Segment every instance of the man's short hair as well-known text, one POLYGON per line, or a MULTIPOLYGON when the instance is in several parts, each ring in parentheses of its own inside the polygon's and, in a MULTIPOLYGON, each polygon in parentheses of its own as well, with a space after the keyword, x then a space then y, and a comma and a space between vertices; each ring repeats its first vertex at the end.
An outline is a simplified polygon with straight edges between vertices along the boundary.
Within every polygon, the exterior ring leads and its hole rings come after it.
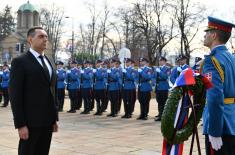
POLYGON ((229 39, 231 36, 231 32, 226 32, 219 30, 209 30, 213 32, 214 32, 218 35, 218 39, 219 41, 220 42, 224 44, 226 44, 229 39))
POLYGON ((36 28, 37 29, 43 30, 43 27, 39 26, 33 26, 35 27, 31 27, 27 32, 27 37, 31 36, 32 37, 36 36, 35 35, 36 28))

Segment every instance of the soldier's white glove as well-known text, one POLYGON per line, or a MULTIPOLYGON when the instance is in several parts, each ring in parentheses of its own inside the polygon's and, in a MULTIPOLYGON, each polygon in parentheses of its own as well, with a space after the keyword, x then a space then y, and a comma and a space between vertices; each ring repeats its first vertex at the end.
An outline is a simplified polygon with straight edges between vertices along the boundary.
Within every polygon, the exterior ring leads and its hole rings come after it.
POLYGON ((111 70, 109 69, 108 68, 107 73, 111 73, 111 70))
POLYGON ((69 70, 67 70, 67 74, 70 74, 72 72, 69 70))
POLYGON ((97 70, 95 69, 93 69, 93 73, 96 73, 97 70))
POLYGON ((159 72, 161 71, 160 68, 157 67, 156 70, 156 72, 160 73, 159 72))
POLYGON ((80 73, 83 74, 84 74, 84 70, 81 70, 80 73))
POLYGON ((220 137, 214 137, 209 135, 209 140, 211 143, 213 149, 217 151, 217 150, 221 149, 222 145, 223 145, 222 138, 220 137))
POLYGON ((143 71, 142 70, 141 68, 138 68, 138 71, 139 73, 143 71))
POLYGON ((182 68, 181 67, 177 67, 177 71, 180 72, 182 71, 182 68))
POLYGON ((126 70, 126 69, 123 68, 122 71, 124 73, 128 72, 126 70))

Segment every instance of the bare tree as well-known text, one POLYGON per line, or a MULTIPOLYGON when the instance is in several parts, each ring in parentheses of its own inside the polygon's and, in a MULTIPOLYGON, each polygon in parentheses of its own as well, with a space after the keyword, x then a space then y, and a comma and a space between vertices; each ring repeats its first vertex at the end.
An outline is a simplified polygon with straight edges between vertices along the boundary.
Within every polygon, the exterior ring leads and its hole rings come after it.
POLYGON ((171 17, 163 16, 168 12, 164 12, 167 10, 168 5, 165 1, 155 0, 145 0, 144 3, 138 3, 138 2, 134 4, 134 19, 133 21, 135 25, 135 27, 139 29, 144 37, 145 40, 144 45, 145 45, 148 52, 148 57, 150 61, 151 64, 155 64, 158 59, 162 54, 163 49, 176 35, 174 37, 173 33, 174 23, 172 19, 168 20, 168 24, 163 22, 163 18, 169 18, 171 17))
POLYGON ((55 60, 55 54, 58 48, 60 41, 62 33, 62 24, 65 17, 64 16, 64 10, 60 8, 53 4, 51 7, 52 8, 42 8, 41 10, 40 17, 41 23, 45 30, 47 31, 48 35, 49 42, 52 44, 52 56, 55 60))
MULTIPOLYGON (((191 48, 191 44, 195 38, 199 30, 200 25, 205 18, 204 15, 206 9, 199 3, 193 3, 193 0, 177 0, 172 3, 175 15, 176 22, 177 20, 179 30, 180 32, 180 53, 183 54, 184 54, 189 58, 190 58, 190 54, 193 50, 191 48)), ((189 63, 189 59, 188 58, 188 63, 189 63)))

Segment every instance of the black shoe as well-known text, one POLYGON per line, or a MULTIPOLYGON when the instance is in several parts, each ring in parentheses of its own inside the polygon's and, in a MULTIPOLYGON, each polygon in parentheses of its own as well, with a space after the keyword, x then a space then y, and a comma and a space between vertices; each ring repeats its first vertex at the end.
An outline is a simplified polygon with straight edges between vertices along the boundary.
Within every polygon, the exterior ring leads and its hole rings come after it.
POLYGON ((118 115, 117 114, 113 114, 112 117, 117 117, 118 115))
POLYGON ((101 116, 102 114, 102 112, 99 112, 97 115, 101 116))
POLYGON ((161 118, 159 116, 156 120, 155 118, 155 121, 161 121, 161 118))
POLYGON ((100 113, 97 112, 93 115, 98 115, 100 113))
POLYGON ((160 116, 158 115, 155 116, 156 118, 160 116))
POLYGON ((79 114, 86 114, 86 111, 84 111, 79 114))
POLYGON ((83 114, 90 114, 90 111, 87 111, 83 114))
POLYGON ((7 105, 3 105, 0 107, 7 107, 7 105))
POLYGON ((70 111, 66 111, 69 113, 76 113, 76 110, 68 110, 70 111))
POLYGON ((130 113, 128 116, 127 114, 127 118, 132 118, 132 115, 130 113))
POLYGON ((148 120, 148 119, 147 115, 146 117, 143 117, 142 120, 148 120))
POLYGON ((122 118, 127 118, 127 115, 126 114, 121 117, 122 118))
POLYGON ((113 114, 112 115, 111 113, 107 115, 107 117, 111 117, 113 114))
POLYGON ((143 116, 140 116, 136 119, 139 120, 143 119, 143 116))

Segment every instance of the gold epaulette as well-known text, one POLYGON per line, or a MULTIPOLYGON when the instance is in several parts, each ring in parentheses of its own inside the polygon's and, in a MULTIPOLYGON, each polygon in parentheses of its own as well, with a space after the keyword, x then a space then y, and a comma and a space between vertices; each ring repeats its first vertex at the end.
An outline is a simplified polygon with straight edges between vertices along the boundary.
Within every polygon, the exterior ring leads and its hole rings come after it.
POLYGON ((224 83, 224 72, 220 64, 219 65, 219 61, 214 57, 216 56, 212 56, 211 59, 212 59, 212 63, 213 63, 220 76, 222 82, 224 83))

